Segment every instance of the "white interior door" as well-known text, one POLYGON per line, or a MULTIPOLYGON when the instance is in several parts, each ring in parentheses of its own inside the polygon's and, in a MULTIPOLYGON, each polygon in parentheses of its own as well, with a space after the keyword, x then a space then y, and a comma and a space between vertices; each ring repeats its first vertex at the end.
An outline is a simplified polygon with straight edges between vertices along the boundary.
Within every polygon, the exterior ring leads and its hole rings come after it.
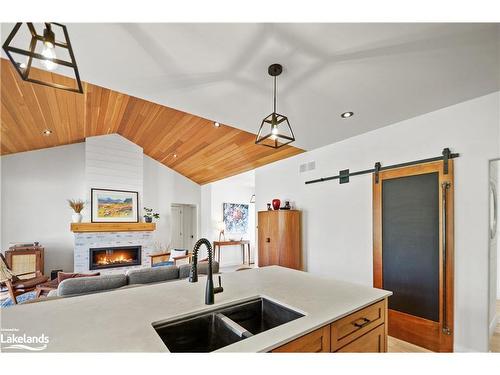
POLYGON ((172 240, 171 244, 172 248, 176 248, 180 249, 184 248, 183 224, 183 210, 182 206, 172 205, 171 207, 172 229, 172 240))
POLYGON ((194 244, 196 234, 195 207, 188 205, 183 205, 183 229, 184 237, 183 235, 184 244, 184 248, 186 249, 193 250, 194 244))

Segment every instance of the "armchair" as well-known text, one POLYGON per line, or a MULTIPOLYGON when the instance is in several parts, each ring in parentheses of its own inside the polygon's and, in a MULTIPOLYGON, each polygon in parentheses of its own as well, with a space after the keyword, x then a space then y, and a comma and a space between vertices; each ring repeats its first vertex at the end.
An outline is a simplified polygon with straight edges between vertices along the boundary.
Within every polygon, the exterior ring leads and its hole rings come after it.
POLYGON ((35 290, 38 285, 44 283, 48 280, 48 277, 43 275, 40 271, 36 271, 35 276, 30 278, 24 279, 20 279, 19 276, 28 275, 26 274, 31 274, 34 272, 29 272, 25 274, 21 274, 15 275, 9 268, 6 261, 4 256, 0 252, 0 283, 5 283, 10 297, 12 300, 13 304, 17 304, 17 296, 35 290))
POLYGON ((150 255, 151 261, 151 267, 167 266, 174 265, 178 266, 182 264, 189 264, 191 261, 191 255, 188 250, 184 249, 173 249, 170 251, 150 255))

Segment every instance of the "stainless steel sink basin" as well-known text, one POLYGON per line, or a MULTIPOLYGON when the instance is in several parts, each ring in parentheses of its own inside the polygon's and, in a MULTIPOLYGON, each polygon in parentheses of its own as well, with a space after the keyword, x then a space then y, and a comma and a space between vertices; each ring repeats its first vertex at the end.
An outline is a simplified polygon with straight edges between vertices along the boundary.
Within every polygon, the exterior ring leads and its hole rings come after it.
POLYGON ((245 339, 304 316, 300 313, 264 298, 257 298, 252 300, 216 309, 175 320, 153 323, 153 327, 171 352, 210 352, 245 339))

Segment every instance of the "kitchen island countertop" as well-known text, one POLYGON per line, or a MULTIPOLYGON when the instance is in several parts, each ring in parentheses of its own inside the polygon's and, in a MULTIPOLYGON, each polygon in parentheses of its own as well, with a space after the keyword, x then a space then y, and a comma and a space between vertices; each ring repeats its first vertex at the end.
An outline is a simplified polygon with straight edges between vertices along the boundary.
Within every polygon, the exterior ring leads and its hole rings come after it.
POLYGON ((169 352, 153 327, 152 323, 200 312, 261 296, 303 313, 303 317, 220 349, 219 352, 266 352, 341 318, 353 312, 390 296, 391 292, 356 284, 349 283, 277 266, 221 274, 224 292, 215 296, 215 304, 210 306, 204 305, 205 277, 201 276, 196 284, 183 280, 116 290, 107 292, 15 306, 1 310, 1 329, 17 329, 16 335, 39 336, 43 334, 50 339, 44 351, 55 352, 169 352))

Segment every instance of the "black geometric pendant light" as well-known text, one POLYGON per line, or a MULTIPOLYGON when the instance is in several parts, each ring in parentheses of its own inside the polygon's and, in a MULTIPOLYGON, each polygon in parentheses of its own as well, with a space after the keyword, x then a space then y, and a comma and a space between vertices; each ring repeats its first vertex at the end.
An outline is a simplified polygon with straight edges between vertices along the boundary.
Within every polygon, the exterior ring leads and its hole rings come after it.
POLYGON ((258 144, 273 148, 279 148, 296 140, 295 139, 293 132, 287 117, 276 112, 276 84, 277 78, 283 71, 282 65, 278 64, 273 64, 267 69, 270 76, 274 77, 273 108, 273 113, 264 118, 259 129, 255 143, 258 144))
POLYGON ((83 93, 83 89, 73 51, 66 26, 58 23, 44 23, 39 26, 32 23, 25 23, 24 27, 22 22, 16 24, 3 45, 4 50, 22 79, 29 82, 40 84, 55 88, 79 93, 83 93), (43 80, 37 69, 43 70, 51 72, 57 69, 65 76, 69 76, 75 79, 76 85, 69 86, 54 82, 43 80))

